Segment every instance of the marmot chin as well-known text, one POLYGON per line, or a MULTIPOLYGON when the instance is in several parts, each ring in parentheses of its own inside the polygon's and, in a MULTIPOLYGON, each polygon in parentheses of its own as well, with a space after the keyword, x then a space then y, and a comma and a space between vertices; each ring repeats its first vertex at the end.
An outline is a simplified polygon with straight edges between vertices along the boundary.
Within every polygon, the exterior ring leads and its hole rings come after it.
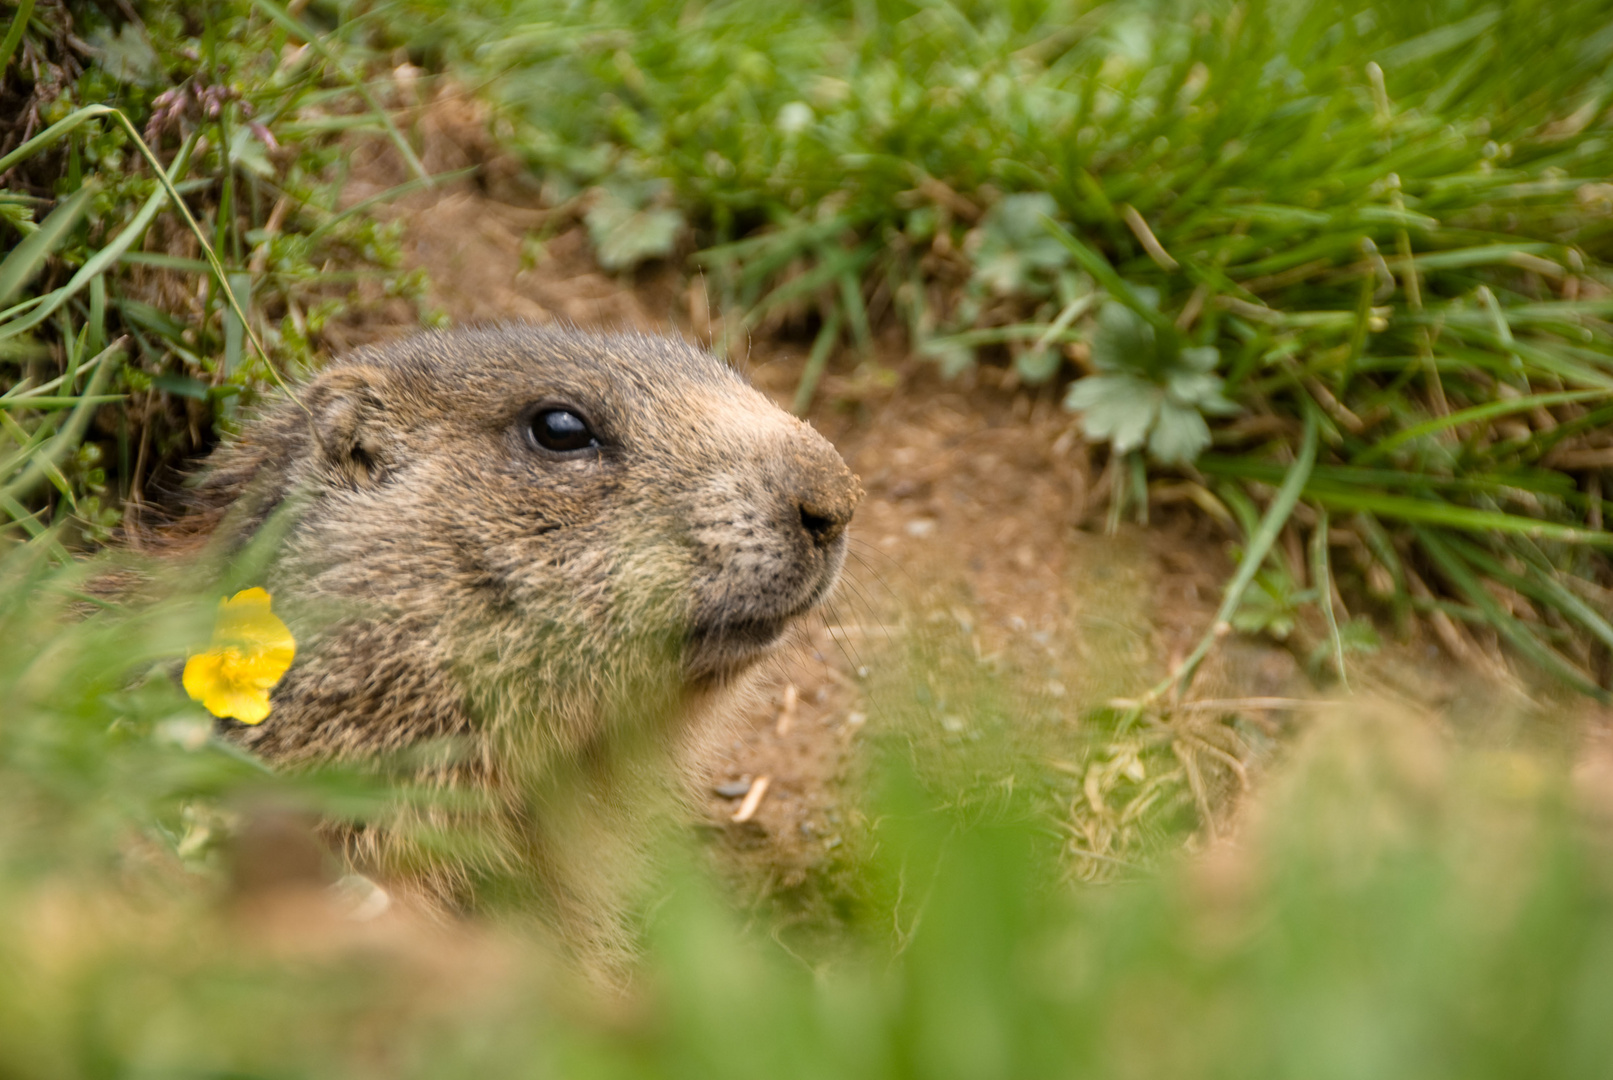
MULTIPOLYGON (((353 354, 324 370, 214 453, 195 488, 197 520, 231 544, 245 543, 284 505, 290 515, 264 582, 299 639, 297 660, 273 692, 270 716, 256 727, 220 720, 224 735, 274 763, 364 762, 444 751, 441 779, 493 795, 487 823, 503 836, 500 861, 527 863, 573 931, 610 943, 617 872, 580 869, 637 843, 629 778, 678 769, 674 758, 697 722, 714 714, 791 627, 825 598, 836 581, 860 488, 836 450, 811 427, 776 407, 720 359, 680 341, 636 334, 595 335, 525 325, 426 334, 353 354)), ((475 890, 474 875, 451 863, 418 871, 438 894, 475 890)), ((364 829, 343 838, 355 860, 387 862, 387 832, 364 829)))

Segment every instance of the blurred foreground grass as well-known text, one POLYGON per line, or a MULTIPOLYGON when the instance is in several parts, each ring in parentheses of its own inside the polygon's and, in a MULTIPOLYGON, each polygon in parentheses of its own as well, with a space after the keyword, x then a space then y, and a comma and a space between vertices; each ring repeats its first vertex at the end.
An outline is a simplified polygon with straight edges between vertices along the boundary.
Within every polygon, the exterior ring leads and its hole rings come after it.
POLYGON ((1613 1057, 1612 748, 1579 745, 1579 733, 1508 715, 1450 723, 1370 700, 1305 716, 1273 779, 1243 808, 1238 840, 1115 885, 1070 887, 1063 869, 1062 834, 1040 791, 1037 762, 1012 724, 991 724, 988 692, 945 671, 911 673, 976 721, 983 738, 937 746, 897 723, 872 740, 863 834, 846 848, 859 895, 838 935, 783 941, 714 892, 692 849, 671 848, 648 920, 642 977, 621 997, 578 983, 520 911, 454 925, 431 924, 396 910, 373 918, 329 888, 246 889, 223 838, 262 804, 359 817, 383 805, 338 776, 274 777, 207 737, 208 722, 165 673, 172 657, 206 635, 208 607, 176 600, 140 614, 110 611, 63 620, 82 572, 49 570, 39 549, 3 564, 0 756, 0 1077, 620 1076, 792 1077, 1251 1076, 1361 1077, 1604 1076, 1613 1057))

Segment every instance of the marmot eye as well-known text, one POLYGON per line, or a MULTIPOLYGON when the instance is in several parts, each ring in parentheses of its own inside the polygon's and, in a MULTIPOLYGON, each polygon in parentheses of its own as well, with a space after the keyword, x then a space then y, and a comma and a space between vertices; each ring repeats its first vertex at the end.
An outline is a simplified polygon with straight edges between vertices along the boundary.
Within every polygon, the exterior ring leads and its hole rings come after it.
POLYGON ((540 411, 534 416, 531 423, 532 436, 538 445, 548 450, 563 452, 599 447, 599 442, 583 418, 576 413, 566 409, 557 408, 540 411))

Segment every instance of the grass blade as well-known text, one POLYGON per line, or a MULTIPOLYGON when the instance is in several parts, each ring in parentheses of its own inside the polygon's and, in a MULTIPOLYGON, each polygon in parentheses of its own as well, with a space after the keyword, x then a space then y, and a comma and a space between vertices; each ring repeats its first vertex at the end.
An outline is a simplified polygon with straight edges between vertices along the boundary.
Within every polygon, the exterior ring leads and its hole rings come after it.
POLYGON ((1524 576, 1511 572, 1496 558, 1472 544, 1452 537, 1447 540, 1459 554, 1485 575, 1539 602, 1553 607, 1566 617, 1578 622, 1609 649, 1613 649, 1613 625, 1557 580, 1555 571, 1530 560, 1534 575, 1524 576))
POLYGON ((1357 492, 1324 488, 1308 490, 1307 495, 1318 502, 1335 509, 1361 511, 1414 524, 1448 527, 1479 533, 1497 532, 1520 535, 1539 540, 1549 540, 1602 548, 1613 548, 1613 533, 1547 522, 1497 511, 1482 510, 1454 504, 1372 492, 1357 492))
POLYGON ((1177 671, 1149 691, 1144 702, 1156 701, 1174 686, 1186 686, 1216 641, 1229 632, 1232 618, 1241 604, 1245 593, 1302 496, 1317 455, 1319 428, 1318 413, 1313 409, 1307 411, 1300 449, 1284 481, 1249 542, 1212 625, 1177 671))
POLYGON ((99 189, 99 185, 92 177, 76 192, 53 210, 34 232, 25 237, 0 263, 0 307, 4 307, 38 272, 46 260, 61 244, 86 213, 91 199, 99 189))
POLYGON ((37 153, 53 145, 62 138, 90 120, 116 112, 112 107, 103 105, 91 105, 80 108, 26 141, 10 152, 0 157, 0 174, 37 153))
POLYGON ((1333 603, 1333 584, 1328 536, 1330 523, 1328 511, 1324 507, 1319 513, 1311 545, 1311 569, 1318 604, 1322 611, 1328 630, 1333 657, 1341 685, 1348 692, 1349 684, 1346 670, 1343 641, 1333 603))
POLYGON ((839 334, 842 317, 841 308, 837 306, 828 315, 814 341, 807 362, 804 366, 792 405, 792 411, 798 416, 804 416, 809 408, 817 387, 839 334))
MULTIPOLYGON (((66 284, 41 298, 42 302, 26 316, 14 319, 0 326, 0 341, 13 337, 42 322, 114 263, 141 237, 172 192, 172 180, 158 167, 157 172, 164 183, 150 195, 142 208, 115 238, 83 264, 66 284)), ((193 134, 175 158, 171 166, 174 176, 182 175, 188 164, 190 153, 199 136, 193 134)), ((176 193, 173 197, 179 203, 176 193)))
POLYGON ((1495 401, 1461 410, 1406 428, 1378 442, 1353 459, 1354 464, 1363 465, 1388 455, 1398 448, 1413 440, 1461 425, 1485 421, 1537 408, 1608 397, 1613 391, 1600 389, 1531 395, 1513 399, 1495 401))
POLYGON ((1155 307, 1145 303, 1104 258, 1089 248, 1056 221, 1044 216, 1043 225, 1058 241, 1066 247, 1079 265, 1084 269, 1112 296, 1149 322, 1165 341, 1174 340, 1177 336, 1175 325, 1155 307))
POLYGON ((35 0, 20 0, 11 25, 8 29, 4 39, 0 41, 0 76, 3 76, 32 16, 35 0))
POLYGON ((1597 684, 1590 676, 1539 639, 1529 626, 1505 611, 1463 559, 1432 530, 1417 528, 1415 532, 1419 543, 1439 567, 1444 576, 1484 614, 1489 624, 1523 654, 1540 666, 1584 693, 1605 702, 1613 700, 1613 696, 1597 684))
POLYGON ((119 339, 92 360, 97 366, 83 395, 62 430, 48 443, 31 452, 24 467, 17 477, 0 488, 0 498, 14 502, 26 496, 32 487, 47 477, 60 459, 78 445, 99 404, 101 390, 115 365, 109 361, 113 355, 121 353, 127 341, 126 337, 119 339))

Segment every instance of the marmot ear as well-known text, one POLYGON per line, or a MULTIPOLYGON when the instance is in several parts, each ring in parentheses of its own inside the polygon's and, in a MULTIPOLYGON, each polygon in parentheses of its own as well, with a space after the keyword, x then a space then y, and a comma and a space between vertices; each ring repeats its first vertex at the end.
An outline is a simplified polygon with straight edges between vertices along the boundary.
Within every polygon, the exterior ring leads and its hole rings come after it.
POLYGON ((387 424, 384 394, 385 374, 373 367, 352 364, 328 370, 308 385, 303 394, 303 403, 310 413, 319 461, 342 483, 353 487, 370 486, 383 481, 391 463, 392 434, 387 424))

